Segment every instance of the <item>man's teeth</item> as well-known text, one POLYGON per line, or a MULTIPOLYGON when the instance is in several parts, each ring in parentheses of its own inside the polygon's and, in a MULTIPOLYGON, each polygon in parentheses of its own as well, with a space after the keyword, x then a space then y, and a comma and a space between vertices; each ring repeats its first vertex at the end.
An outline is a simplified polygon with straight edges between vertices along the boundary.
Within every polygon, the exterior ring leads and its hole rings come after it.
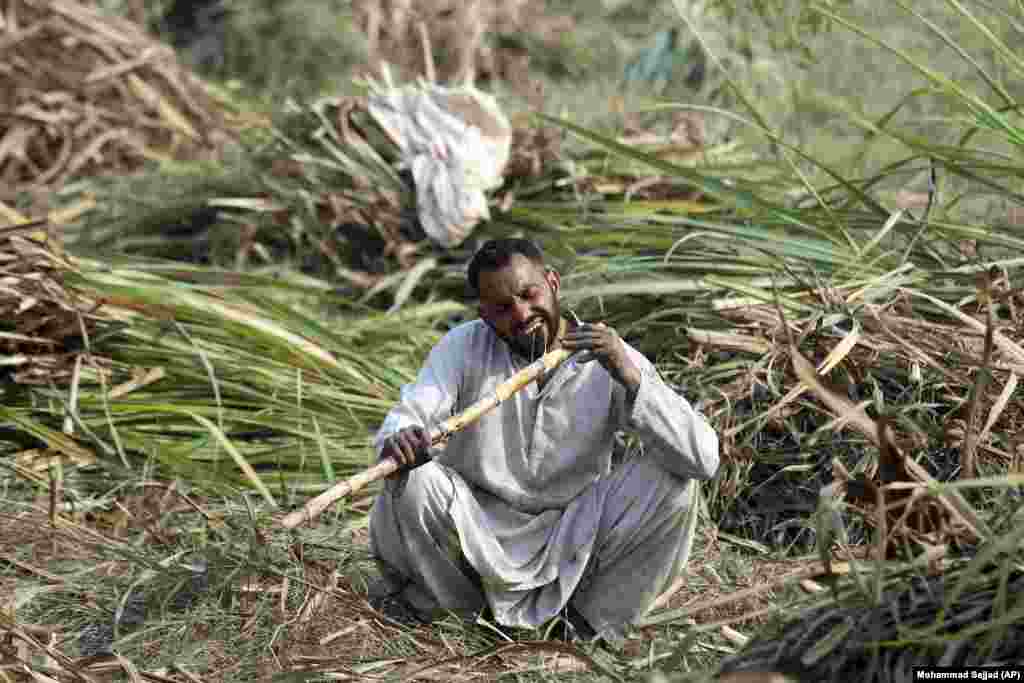
POLYGON ((527 328, 524 332, 524 334, 532 334, 539 330, 542 324, 542 321, 536 321, 527 328))

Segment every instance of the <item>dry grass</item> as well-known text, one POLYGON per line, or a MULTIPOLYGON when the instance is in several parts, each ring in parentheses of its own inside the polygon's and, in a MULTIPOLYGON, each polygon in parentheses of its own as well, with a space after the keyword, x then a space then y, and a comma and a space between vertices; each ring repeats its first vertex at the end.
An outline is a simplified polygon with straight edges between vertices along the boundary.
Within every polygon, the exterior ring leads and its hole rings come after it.
POLYGON ((0 201, 12 201, 18 192, 51 190, 83 177, 135 170, 148 159, 209 157, 226 136, 225 114, 194 75, 181 67, 172 49, 160 43, 132 22, 107 15, 74 0, 14 0, 6 3, 0 17, 0 141, 0 201))
MULTIPOLYGON (((831 456, 844 447, 870 476, 877 448, 930 461, 940 446, 947 456, 933 476, 951 479, 966 470, 1020 474, 1024 417, 1016 383, 1024 365, 1024 303, 1016 270, 986 270, 974 229, 877 213, 852 217, 855 250, 825 247, 770 228, 782 210, 755 199, 751 222, 768 221, 754 248, 770 251, 767 267, 738 250, 736 280, 753 271, 792 278, 783 295, 787 319, 769 304, 768 277, 723 287, 702 269, 686 270, 686 258, 709 261, 715 252, 685 254, 694 222, 663 230, 664 199, 683 217, 707 208, 695 187, 716 189, 725 205, 740 195, 688 168, 618 162, 622 152, 568 158, 554 129, 519 128, 509 185, 497 196, 505 229, 583 234, 584 212, 594 229, 573 243, 601 278, 614 269, 605 247, 622 256, 646 246, 668 273, 703 278, 700 307, 681 312, 669 338, 668 375, 690 376, 722 438, 724 465, 709 506, 716 522, 727 504, 779 503, 775 489, 750 482, 749 471, 778 455, 786 467, 772 473, 804 508, 781 508, 775 520, 816 536, 821 557, 856 563, 842 543, 796 511, 812 507, 819 476, 832 475, 831 456), (853 397, 864 415, 888 416, 897 440, 832 436, 841 424, 855 423, 848 405, 811 396, 812 382, 791 367, 802 354, 827 377, 836 397, 853 397), (901 240, 927 231, 943 272, 901 240), (829 285, 820 284, 811 258, 806 275, 790 270, 810 251, 829 285), (726 328, 698 329, 713 313, 726 328), (787 448, 763 448, 768 435, 787 448), (623 222, 636 232, 620 243, 623 222)), ((798 578, 813 579, 827 570, 806 558, 782 560, 770 555, 759 529, 744 539, 711 533, 697 543, 687 583, 617 652, 547 641, 537 632, 501 634, 487 627, 446 620, 429 627, 404 628, 373 611, 365 600, 365 507, 291 537, 274 530, 269 515, 241 505, 241 493, 222 500, 150 486, 145 473, 125 473, 116 485, 89 478, 92 462, 78 463, 62 482, 56 460, 30 448, 11 467, 36 488, 16 492, 0 530, 0 589, 9 590, 2 619, 4 671, 19 680, 38 674, 65 681, 117 670, 134 680, 264 680, 337 674, 338 679, 467 680, 629 680, 660 668, 670 671, 709 670, 799 597, 798 578), (188 611, 156 610, 116 639, 119 658, 81 659, 76 636, 90 624, 110 622, 141 578, 149 593, 172 594, 183 575, 160 564, 180 552, 205 554, 216 580, 188 611)), ((271 149, 274 191, 217 197, 244 224, 231 259, 240 269, 260 254, 259 227, 305 240, 368 300, 393 289, 396 309, 435 274, 427 248, 403 233, 403 193, 367 174, 353 148, 374 144, 348 117, 358 100, 302 111, 308 125, 294 147, 271 149), (363 270, 341 260, 341 249, 323 239, 356 223, 377 233, 391 272, 363 270), (353 161, 355 173, 330 175, 321 168, 353 161), (315 146, 323 139, 341 141, 343 150, 315 146)), ((375 59, 389 59, 419 75, 450 45, 453 54, 435 63, 439 81, 515 69, 521 54, 494 52, 483 32, 543 25, 528 3, 428 3, 414 13, 410 2, 360 4, 375 59)), ((39 243, 12 240, 0 252, 30 271, 10 270, 17 295, 2 302, 30 324, 68 314, 71 306, 48 289, 56 251, 39 256, 39 243)), ((0 149, 17 151, 0 171, 48 181, 71 176, 58 145, 46 147, 53 130, 39 124, 28 147, 0 134, 0 149)), ((123 104, 141 131, 158 128, 155 145, 194 144, 180 120, 187 117, 187 103, 173 87, 160 98, 123 104)), ((659 158, 687 161, 705 146, 695 119, 679 116, 669 136, 655 136, 627 119, 622 142, 659 158)), ((1006 618, 1007 569, 996 586, 965 594, 966 609, 996 620, 1006 618)), ((952 490, 904 468, 893 477, 868 478, 876 488, 903 484, 930 501, 953 499, 952 490)), ((868 502, 845 510, 878 536, 881 558, 900 522, 868 502)), ((110 74, 117 83, 157 64, 121 52, 113 60, 80 62, 110 74)), ((620 292, 606 297, 644 336, 651 331, 638 300, 620 292)), ((244 283, 245 273, 207 274, 194 268, 181 279, 211 277, 216 296, 230 296, 228 281, 244 283)), ((222 346, 216 359, 217 371, 234 370, 246 389, 255 378, 229 364, 238 347, 222 346)), ((960 544, 964 538, 911 528, 902 540, 960 544)), ((281 328, 320 331, 321 320, 304 321, 280 304, 281 328)), ((810 211, 784 215, 818 230, 823 214, 810 211)), ((931 206, 932 196, 903 196, 899 208, 931 206)), ((880 573, 869 586, 891 588, 906 578, 880 573)), ((844 620, 868 618, 843 604, 829 613, 844 620)), ((912 603, 914 619, 933 617, 935 604, 912 603)), ((357 347, 369 337, 331 336, 331 344, 357 347)), ((458 276, 463 254, 449 254, 445 274, 458 276)), ((391 382, 372 389, 380 402, 396 393, 391 382)), ((788 642, 794 651, 802 648, 798 616, 788 642)), ((144 430, 135 434, 135 458, 149 446, 144 430)), ((1009 500, 1008 496, 970 498, 995 508, 1009 500)), ((62 3, 23 2, 18 8, 68 8, 62 3)), ((991 546, 982 553, 1016 556, 1018 548, 991 546)), ((225 321, 214 319, 199 335, 218 335, 225 321)), ((111 170, 120 171, 134 164, 111 153, 111 170)), ((991 235, 1003 249, 1016 244, 1011 235, 991 235)), ((91 172, 103 166, 89 157, 76 171, 91 172)), ((320 413, 337 412, 352 399, 344 396, 320 413)), ((19 29, 9 51, 34 36, 19 29)), ((88 24, 97 36, 121 45, 98 25, 88 24)), ((820 653, 833 643, 808 633, 820 653)), ((434 296, 444 289, 433 282, 419 289, 434 296)), ((58 21, 72 44, 82 36, 58 21)), ((148 366, 172 359, 141 354, 148 366)), ((720 226, 712 239, 739 235, 720 226)), ((839 586, 847 597, 860 575, 839 586)), ((36 394, 56 404, 65 393, 36 394)), ((6 10, 3 28, 20 27, 6 10)), ((140 307, 140 312, 159 312, 161 302, 140 307)), ((288 380, 260 383, 274 392, 288 380)), ((159 71, 147 72, 157 84, 167 80, 159 71)), ((206 386, 189 389, 206 402, 206 386)), ((323 482, 314 474, 305 480, 311 488, 323 482)), ((350 450, 363 447, 363 428, 350 450)), ((716 216, 732 221, 728 205, 716 216)))
MULTIPOLYGON (((961 445, 960 484, 974 488, 997 487, 1008 491, 1001 501, 1013 507, 1002 520, 1002 529, 993 528, 999 515, 988 518, 975 509, 957 485, 941 485, 898 443, 889 416, 874 417, 818 376, 814 367, 801 352, 779 307, 792 366, 802 383, 844 424, 863 434, 880 451, 877 460, 852 477, 837 460, 833 483, 820 492, 817 524, 818 548, 828 574, 835 579, 831 555, 834 546, 848 556, 852 581, 844 586, 834 583, 834 599, 785 623, 782 633, 759 639, 726 664, 726 669, 787 668, 817 680, 848 680, 852 674, 873 682, 908 678, 913 666, 1003 666, 1015 663, 1024 637, 1019 618, 1024 608, 1016 598, 1021 586, 1020 557, 1022 535, 1014 522, 1021 510, 1017 487, 1023 480, 1012 473, 979 482, 970 466, 979 432, 969 416, 965 424, 966 439, 961 445), (865 519, 873 529, 874 542, 867 550, 871 562, 859 562, 851 553, 840 512, 848 501, 850 509, 865 519), (911 564, 900 569, 886 563, 898 558, 911 564), (966 547, 969 561, 957 558, 954 550, 966 547)), ((992 372, 994 338, 1009 361, 1024 359, 1020 345, 997 332, 991 305, 999 296, 994 290, 997 271, 979 281, 978 301, 988 306, 985 324, 953 311, 969 327, 982 326, 984 351, 965 411, 968 416, 977 415, 984 399, 984 379, 992 372)), ((988 421, 994 425, 1016 387, 1016 374, 1011 372, 1003 400, 995 399, 988 421)))
MULTIPOLYGON (((398 624, 372 609, 366 599, 365 582, 375 571, 366 558, 365 535, 357 523, 351 532, 332 520, 302 531, 301 539, 282 531, 259 511, 253 523, 245 508, 172 486, 138 483, 84 505, 84 511, 62 513, 50 521, 44 498, 32 503, 19 483, 0 503, 0 580, 6 599, 0 638, 15 643, 17 660, 4 660, 12 680, 29 680, 27 670, 65 682, 132 670, 145 681, 189 681, 278 680, 287 673, 303 681, 330 673, 340 680, 610 680, 632 680, 672 656, 688 624, 677 620, 642 628, 618 652, 546 639, 541 631, 504 631, 451 618, 415 627, 398 624), (82 632, 111 621, 131 588, 147 597, 144 622, 123 627, 113 647, 118 656, 80 656, 82 632), (208 592, 197 595, 185 612, 160 607, 152 598, 174 594, 181 574, 158 566, 183 553, 203 555, 209 562, 208 592), (158 572, 140 583, 145 570, 158 572)), ((738 553, 708 533, 695 544, 690 583, 664 606, 665 613, 754 586, 769 584, 794 565, 738 553)), ((764 608, 787 591, 770 585, 756 597, 720 608, 711 607, 694 614, 701 622, 729 623, 748 633, 764 623, 764 608)), ((704 634, 688 656, 689 665, 708 664, 737 646, 720 630, 704 634)))
POLYGON ((496 47, 487 37, 501 34, 514 35, 528 32, 534 38, 553 46, 558 44, 561 32, 572 31, 575 22, 572 17, 553 15, 548 12, 547 3, 536 0, 478 0, 471 2, 444 0, 413 2, 409 0, 359 0, 355 5, 358 19, 368 38, 369 70, 376 71, 383 62, 396 66, 407 76, 425 75, 428 79, 448 83, 485 79, 507 83, 527 96, 534 87, 529 80, 529 54, 524 48, 496 47))
MULTIPOLYGON (((966 296, 959 308, 946 305, 910 287, 900 288, 883 303, 862 301, 869 289, 854 285, 844 290, 814 290, 794 301, 814 311, 810 316, 790 318, 786 324, 799 341, 799 348, 835 388, 881 413, 889 411, 897 421, 899 440, 914 453, 941 447, 964 450, 968 433, 976 435, 973 444, 981 461, 991 466, 1011 467, 1021 456, 1014 438, 1024 427, 1024 407, 1013 399, 1024 359, 1024 299, 1019 288, 1007 275, 981 279, 975 294, 966 296), (992 320, 994 350, 986 354, 987 316, 990 306, 999 311, 992 320), (908 379, 898 395, 882 382, 888 375, 908 379), (979 374, 990 378, 973 399, 979 374)), ((757 361, 715 378, 714 390, 706 395, 705 410, 722 428, 724 459, 741 463, 757 459, 749 434, 802 430, 793 420, 819 408, 806 402, 807 390, 791 369, 783 320, 770 304, 722 303, 721 314, 736 326, 730 331, 689 328, 687 333, 694 346, 687 361, 693 371, 714 375, 717 355, 756 357, 757 361), (751 405, 764 407, 745 413, 738 408, 751 405)))
POLYGON ((67 383, 75 375, 80 351, 106 320, 96 314, 96 303, 76 293, 66 285, 65 278, 76 270, 73 259, 65 254, 60 230, 47 219, 0 227, 0 321, 0 349, 4 355, 4 370, 16 383, 29 384, 67 383))

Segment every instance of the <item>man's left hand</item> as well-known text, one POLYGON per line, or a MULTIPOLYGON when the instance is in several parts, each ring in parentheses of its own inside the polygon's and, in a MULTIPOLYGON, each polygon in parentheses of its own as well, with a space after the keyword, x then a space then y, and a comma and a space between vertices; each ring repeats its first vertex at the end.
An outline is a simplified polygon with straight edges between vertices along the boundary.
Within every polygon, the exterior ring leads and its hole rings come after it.
POLYGON ((581 324, 566 335, 562 341, 562 346, 568 350, 585 352, 579 358, 580 362, 598 361, 617 382, 621 383, 633 396, 638 391, 641 380, 640 370, 628 355, 625 344, 614 328, 609 327, 603 323, 581 324))

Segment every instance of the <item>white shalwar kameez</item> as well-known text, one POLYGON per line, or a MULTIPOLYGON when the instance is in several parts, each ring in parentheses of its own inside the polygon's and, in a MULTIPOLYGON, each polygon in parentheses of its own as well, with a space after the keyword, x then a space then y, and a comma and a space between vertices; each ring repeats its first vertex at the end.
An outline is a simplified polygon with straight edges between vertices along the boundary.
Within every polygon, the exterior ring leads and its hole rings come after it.
MULTIPOLYGON (((696 480, 711 479, 718 467, 718 438, 709 423, 659 377, 651 362, 628 344, 626 349, 643 376, 632 407, 628 405, 627 391, 598 363, 570 359, 554 371, 541 390, 533 383, 454 436, 432 461, 387 482, 370 515, 371 550, 380 561, 389 584, 419 610, 430 613, 447 610, 472 614, 488 604, 498 624, 536 628, 561 612, 569 600, 602 638, 620 640, 627 625, 641 616, 685 567, 694 533, 696 480), (622 428, 636 431, 644 445, 644 454, 612 467, 614 433, 622 428)), ((429 428, 474 403, 526 364, 483 321, 475 320, 452 329, 430 353, 415 382, 403 387, 400 401, 387 416, 376 437, 378 454, 386 437, 412 424, 429 428)))

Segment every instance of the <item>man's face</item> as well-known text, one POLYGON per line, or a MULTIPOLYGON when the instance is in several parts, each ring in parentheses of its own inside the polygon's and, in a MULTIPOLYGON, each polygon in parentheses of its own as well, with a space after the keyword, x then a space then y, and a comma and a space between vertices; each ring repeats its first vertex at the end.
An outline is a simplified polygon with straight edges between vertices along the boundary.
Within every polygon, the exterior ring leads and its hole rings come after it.
POLYGON ((482 271, 479 275, 479 314, 516 353, 532 361, 548 350, 558 333, 560 322, 560 308, 557 297, 560 286, 560 278, 556 271, 546 269, 522 255, 515 254, 505 266, 495 271, 482 271))

